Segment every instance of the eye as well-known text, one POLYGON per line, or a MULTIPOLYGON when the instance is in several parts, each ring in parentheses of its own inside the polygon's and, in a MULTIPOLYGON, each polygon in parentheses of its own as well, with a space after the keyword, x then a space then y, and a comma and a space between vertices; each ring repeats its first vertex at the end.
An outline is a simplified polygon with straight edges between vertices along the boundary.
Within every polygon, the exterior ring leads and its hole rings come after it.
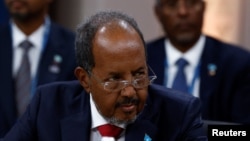
POLYGON ((175 7, 177 4, 177 0, 167 0, 169 1, 164 1, 162 5, 164 6, 175 7))
POLYGON ((146 71, 139 71, 135 73, 134 76, 136 78, 141 77, 146 75, 146 71))
POLYGON ((123 79, 119 76, 121 75, 113 75, 109 77, 105 80, 109 82, 122 80, 123 79))

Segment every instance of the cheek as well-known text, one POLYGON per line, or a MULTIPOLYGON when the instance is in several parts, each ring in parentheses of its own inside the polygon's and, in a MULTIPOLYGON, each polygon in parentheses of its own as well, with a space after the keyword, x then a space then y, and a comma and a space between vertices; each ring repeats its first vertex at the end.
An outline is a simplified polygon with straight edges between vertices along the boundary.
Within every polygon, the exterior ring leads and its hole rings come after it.
POLYGON ((109 96, 111 97, 104 97, 101 99, 100 100, 100 104, 101 102, 100 107, 101 105, 100 109, 103 115, 107 117, 112 117, 114 114, 116 109, 115 107, 117 100, 117 98, 115 97, 109 96))
POLYGON ((101 91, 97 89, 95 89, 92 94, 94 101, 98 109, 101 113, 103 115, 107 117, 109 117, 113 115, 115 109, 115 105, 117 101, 117 96, 115 94, 109 93, 105 93, 103 90, 101 91))
POLYGON ((175 29, 173 29, 176 25, 177 20, 174 20, 176 19, 169 17, 171 16, 165 16, 167 17, 163 18, 161 23, 162 25, 165 29, 165 30, 170 31, 175 29))
POLYGON ((138 106, 138 111, 137 109, 138 113, 142 111, 145 105, 147 98, 147 90, 142 90, 138 92, 138 98, 140 102, 138 106))

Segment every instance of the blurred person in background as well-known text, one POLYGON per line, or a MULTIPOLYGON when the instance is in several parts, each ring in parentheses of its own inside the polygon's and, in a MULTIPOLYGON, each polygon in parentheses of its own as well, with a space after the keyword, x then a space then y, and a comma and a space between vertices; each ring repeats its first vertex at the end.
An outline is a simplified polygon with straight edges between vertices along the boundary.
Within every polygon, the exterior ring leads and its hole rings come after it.
POLYGON ((5 134, 22 114, 33 95, 36 88, 39 85, 55 81, 64 80, 74 80, 75 78, 73 71, 76 66, 74 51, 74 42, 75 34, 71 31, 60 26, 52 22, 48 14, 49 6, 53 0, 4 0, 11 17, 10 18, 9 23, 0 27, 0 76, 1 80, 0 85, 0 137, 5 134), (24 51, 27 46, 28 50, 24 51))
POLYGON ((248 107, 250 102, 250 56, 249 52, 236 45, 229 44, 203 34, 202 31, 203 21, 206 4, 204 0, 156 0, 154 8, 154 11, 165 33, 165 36, 147 43, 148 57, 148 63, 155 72, 158 77, 155 83, 171 88, 187 92, 201 99, 202 103, 202 119, 228 122, 245 123, 250 124, 250 111, 245 107, 248 107), (182 69, 177 68, 178 62, 182 69))

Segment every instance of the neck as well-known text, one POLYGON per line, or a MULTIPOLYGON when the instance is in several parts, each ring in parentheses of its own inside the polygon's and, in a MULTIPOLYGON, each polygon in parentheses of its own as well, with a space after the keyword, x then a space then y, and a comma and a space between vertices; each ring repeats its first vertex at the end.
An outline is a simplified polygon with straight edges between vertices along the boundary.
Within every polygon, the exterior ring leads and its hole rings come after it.
POLYGON ((177 49, 183 53, 187 52, 188 50, 192 48, 195 43, 189 44, 185 43, 187 44, 174 44, 173 42, 173 46, 177 49))
POLYGON ((43 17, 38 17, 30 19, 23 20, 13 19, 13 20, 19 29, 28 36, 32 34, 35 31, 43 24, 45 20, 45 16, 41 16, 43 17))
POLYGON ((192 40, 177 40, 179 41, 175 40, 170 40, 170 41, 174 47, 183 53, 187 52, 189 50, 198 42, 199 38, 199 36, 194 39, 192 40))

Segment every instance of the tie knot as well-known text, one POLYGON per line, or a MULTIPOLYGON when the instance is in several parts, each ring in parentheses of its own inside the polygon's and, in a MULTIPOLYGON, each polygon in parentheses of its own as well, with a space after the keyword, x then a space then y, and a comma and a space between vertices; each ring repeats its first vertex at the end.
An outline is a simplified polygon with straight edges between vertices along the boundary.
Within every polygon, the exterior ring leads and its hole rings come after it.
POLYGON ((27 40, 23 40, 25 41, 21 42, 19 46, 23 49, 24 49, 25 52, 29 52, 27 51, 33 46, 31 42, 27 40))
POLYGON ((117 126, 109 124, 104 124, 106 125, 102 125, 98 127, 98 129, 100 133, 104 138, 104 136, 107 137, 115 137, 113 138, 117 139, 123 130, 123 129, 117 126))
POLYGON ((176 63, 178 66, 178 68, 183 68, 189 63, 183 58, 181 58, 177 60, 176 63))

